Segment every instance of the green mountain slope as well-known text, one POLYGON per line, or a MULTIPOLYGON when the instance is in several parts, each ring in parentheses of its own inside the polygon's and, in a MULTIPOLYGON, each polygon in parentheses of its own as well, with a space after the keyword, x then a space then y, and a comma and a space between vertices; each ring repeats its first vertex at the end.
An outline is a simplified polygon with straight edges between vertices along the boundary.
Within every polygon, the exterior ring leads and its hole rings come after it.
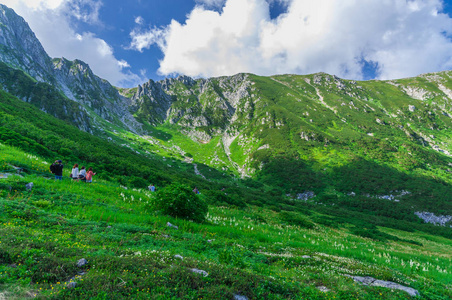
MULTIPOLYGON (((424 224, 413 212, 426 210, 438 214, 450 214, 450 180, 435 169, 448 162, 448 157, 421 144, 414 138, 399 137, 406 147, 414 147, 425 163, 410 168, 396 164, 400 150, 388 141, 363 134, 357 139, 339 136, 325 140, 313 139, 288 148, 281 146, 276 152, 271 146, 290 142, 291 130, 299 119, 295 109, 285 109, 280 98, 262 97, 263 108, 275 112, 261 117, 274 119, 266 124, 258 122, 242 131, 264 140, 270 147, 248 153, 262 164, 254 179, 240 180, 208 165, 186 163, 183 159, 208 156, 222 147, 221 137, 214 137, 205 145, 180 134, 176 123, 146 128, 151 135, 142 137, 111 125, 102 138, 91 135, 49 115, 7 93, 0 91, 0 165, 2 169, 23 168, 22 177, 0 178, 0 284, 2 296, 20 298, 30 293, 46 298, 181 298, 231 299, 235 295, 243 295, 251 299, 351 299, 400 299, 411 298, 405 290, 361 286, 348 276, 369 276, 375 279, 393 282, 415 289, 423 299, 446 299, 450 296, 450 228, 424 224), (198 224, 161 215, 151 209, 152 195, 143 190, 151 182, 160 188, 179 181, 199 188, 210 206, 206 224, 198 224), (66 163, 65 177, 74 162, 93 167, 97 173, 95 184, 89 185, 79 182, 49 180, 48 165, 59 157, 66 163), (285 196, 286 191, 313 191, 316 196, 307 201, 285 196), (209 273, 208 277, 194 273, 190 269, 200 269, 209 273), (27 192, 24 185, 29 182, 35 183, 32 192, 27 192), (85 257, 90 264, 78 267, 77 261, 85 257), (194 155, 179 153, 186 145, 194 155), (167 227, 167 222, 178 225, 179 229, 167 227), (77 283, 69 289, 71 279, 77 283), (272 135, 262 134, 269 129, 272 135), (370 157, 379 153, 384 157, 370 157)), ((315 127, 315 133, 328 134, 328 124, 315 127)), ((325 115, 330 112, 310 104, 325 115)), ((217 158, 229 159, 225 153, 217 158)))
MULTIPOLYGON (((90 136, 83 137, 73 131, 43 130, 40 123, 25 119, 25 113, 14 115, 12 107, 8 111, 8 118, 15 116, 14 126, 5 121, 3 131, 9 130, 35 142, 26 142, 47 155, 57 154, 71 160, 80 159, 85 162, 98 162, 107 175, 123 181, 134 181, 144 186, 146 179, 165 178, 182 170, 193 184, 199 180, 207 185, 210 179, 221 185, 233 185, 230 175, 247 178, 244 182, 257 194, 271 193, 271 200, 266 196, 246 196, 244 200, 281 209, 280 203, 308 198, 310 202, 328 205, 339 204, 375 214, 412 220, 417 218, 415 213, 433 213, 438 216, 451 216, 450 169, 450 139, 452 86, 451 71, 399 80, 356 82, 321 73, 306 76, 284 75, 265 77, 248 74, 197 80, 184 76, 155 82, 150 81, 133 89, 119 89, 123 97, 107 82, 94 75, 87 64, 77 60, 50 59, 24 20, 2 5, 2 47, 0 81, 3 89, 47 112, 101 138, 92 143, 103 145, 91 152, 90 136), (133 179, 123 177, 129 163, 124 147, 137 158, 131 171, 133 179), (120 153, 121 160, 105 167, 105 163, 114 152, 120 153), (371 202, 377 198, 379 204, 372 208, 355 204, 371 202), (116 163, 124 172, 115 172, 116 163), (30 39, 30 43, 23 43, 24 37, 30 39)), ((16 139, 7 138, 12 145, 16 139)))
MULTIPOLYGON (((147 136, 135 136, 145 150, 158 151, 209 165, 222 172, 230 172, 257 180, 262 185, 273 188, 272 195, 278 197, 289 194, 294 198, 302 198, 307 194, 314 196, 310 201, 327 205, 341 205, 353 210, 400 219, 414 221, 419 218, 414 213, 429 212, 438 215, 452 215, 451 176, 450 137, 451 119, 450 114, 451 72, 441 72, 404 80, 359 82, 343 80, 327 74, 315 74, 307 76, 286 75, 267 77, 243 74, 237 76, 195 80, 185 77, 147 84, 129 93, 141 121, 150 123, 147 136), (164 116, 160 115, 162 110, 168 113, 164 116), (140 100, 147 98, 150 102, 140 100)), ((209 179, 209 172, 200 172, 209 179)))
MULTIPOLYGON (((373 225, 359 219, 359 213, 353 213, 347 218, 339 218, 305 205, 285 206, 292 211, 279 212, 255 206, 239 209, 224 203, 220 206, 210 205, 206 222, 200 224, 156 214, 148 206, 154 199, 151 193, 142 189, 126 189, 109 176, 104 179, 96 178, 94 183, 49 180, 42 175, 50 163, 43 156, 30 154, 2 143, 0 147, 0 166, 9 167, 20 164, 29 175, 22 173, 23 177, 13 176, 0 181, 0 295, 9 299, 21 299, 32 296, 40 298, 67 299, 91 298, 96 299, 232 299, 239 296, 258 299, 413 299, 408 292, 419 295, 418 299, 447 299, 451 297, 451 277, 450 270, 452 247, 451 239, 415 230, 417 224, 403 230, 373 225), (391 283, 393 288, 361 285, 348 276, 365 276, 391 283), (25 186, 29 181, 34 183, 32 191, 27 191, 25 186), (168 222, 179 228, 168 227, 168 222)), ((210 202, 212 197, 203 189, 200 197, 210 202)))

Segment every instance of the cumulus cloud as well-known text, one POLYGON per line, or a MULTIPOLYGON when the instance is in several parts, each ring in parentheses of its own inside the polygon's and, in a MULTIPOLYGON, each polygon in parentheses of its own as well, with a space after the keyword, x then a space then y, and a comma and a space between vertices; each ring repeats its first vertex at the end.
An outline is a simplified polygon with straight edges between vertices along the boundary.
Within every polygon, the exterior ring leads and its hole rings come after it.
MULTIPOLYGON (((174 73, 205 77, 227 75, 243 72, 249 72, 264 75, 287 73, 305 74, 323 71, 346 78, 362 79, 364 65, 374 65, 377 78, 386 79, 413 76, 426 72, 438 71, 452 68, 452 19, 446 14, 442 13, 442 0, 413 0, 409 1, 393 0, 340 0, 270 0, 225 0, 223 8, 219 11, 198 4, 182 24, 174 20, 165 28, 152 28, 146 31, 135 31, 131 33, 132 40, 130 48, 142 51, 154 44, 158 45, 164 54, 164 58, 160 62, 159 72, 165 75, 174 73), (274 19, 270 19, 270 5, 272 1, 284 2, 287 6, 287 11, 274 19)), ((209 0, 201 0, 197 2, 212 5, 223 1, 209 0)))
MULTIPOLYGON (((63 2, 65 7, 65 11, 77 19, 87 23, 95 24, 96 23, 100 23, 99 18, 99 11, 103 4, 100 0, 76 0, 74 1, 67 1, 63 2)), ((50 0, 53 1, 58 1, 56 0, 50 0)))
POLYGON ((114 85, 123 86, 133 86, 145 81, 143 77, 132 73, 129 68, 129 64, 123 60, 118 60, 114 55, 113 49, 108 43, 89 32, 77 32, 73 25, 75 20, 93 24, 100 24, 99 17, 99 10, 102 6, 102 2, 98 0, 1 0, 2 3, 12 8, 27 21, 48 54, 52 57, 64 57, 71 60, 79 59, 89 64, 94 73, 102 78, 106 79, 114 85))
POLYGON ((139 16, 135 18, 135 23, 139 25, 143 25, 144 24, 144 20, 143 17, 139 16))
POLYGON ((164 48, 164 42, 166 35, 166 30, 160 28, 154 28, 151 30, 144 32, 139 28, 133 30, 130 34, 132 40, 129 47, 126 49, 132 49, 140 51, 138 52, 143 52, 143 49, 149 49, 153 44, 157 44, 160 48, 164 48))
POLYGON ((226 1, 227 0, 195 0, 195 1, 198 5, 202 5, 208 8, 222 8, 226 1))

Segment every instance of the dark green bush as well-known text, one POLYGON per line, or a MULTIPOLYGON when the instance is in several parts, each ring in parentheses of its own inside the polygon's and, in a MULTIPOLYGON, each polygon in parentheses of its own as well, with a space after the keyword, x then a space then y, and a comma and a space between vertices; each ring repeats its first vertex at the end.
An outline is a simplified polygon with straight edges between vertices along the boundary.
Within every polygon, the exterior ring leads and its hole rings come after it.
POLYGON ((173 183, 156 193, 155 199, 153 203, 153 208, 162 213, 173 217, 191 220, 198 222, 204 222, 208 209, 207 204, 196 194, 192 190, 189 186, 177 183, 173 183))
POLYGON ((5 190, 5 191, 14 193, 16 191, 25 191, 27 187, 25 187, 28 182, 15 176, 12 177, 7 179, 0 182, 0 190, 5 190))
POLYGON ((236 194, 229 194, 224 191, 211 190, 207 190, 205 193, 208 199, 209 204, 220 205, 229 205, 239 207, 241 208, 246 207, 246 203, 241 199, 241 197, 236 194))
POLYGON ((314 224, 308 220, 308 219, 297 213, 293 212, 285 211, 281 211, 279 214, 279 218, 284 222, 290 225, 301 226, 299 227, 309 228, 313 228, 314 224))
POLYGON ((5 249, 1 249, 0 247, 0 264, 7 264, 12 262, 12 260, 10 255, 5 249))
POLYGON ((368 224, 368 225, 364 227, 360 226, 357 226, 351 229, 351 233, 355 234, 355 235, 380 241, 384 242, 389 241, 400 241, 401 239, 397 237, 380 231, 376 226, 372 224, 368 224))

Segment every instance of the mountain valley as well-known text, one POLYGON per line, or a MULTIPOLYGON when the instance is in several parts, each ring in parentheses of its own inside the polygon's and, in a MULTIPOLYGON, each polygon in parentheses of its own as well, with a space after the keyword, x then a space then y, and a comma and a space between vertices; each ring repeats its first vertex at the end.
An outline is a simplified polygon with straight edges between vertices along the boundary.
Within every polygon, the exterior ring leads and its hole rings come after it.
POLYGON ((119 88, 95 75, 87 64, 79 60, 70 61, 64 58, 50 58, 23 18, 4 5, 0 7, 0 299, 48 298, 55 299, 405 299, 452 299, 452 70, 396 80, 353 81, 326 74, 260 76, 246 73, 207 79, 181 76, 156 82, 152 80, 133 88, 119 88), (200 190, 199 199, 210 206, 204 222, 175 217, 156 210, 153 204, 166 187, 176 188, 179 184, 200 190), (93 184, 68 180, 70 169, 75 163, 93 167, 96 173, 93 184), (48 166, 57 159, 62 159, 65 166, 62 182, 54 180, 48 166), (151 183, 157 187, 157 193, 151 193, 146 187, 151 183))

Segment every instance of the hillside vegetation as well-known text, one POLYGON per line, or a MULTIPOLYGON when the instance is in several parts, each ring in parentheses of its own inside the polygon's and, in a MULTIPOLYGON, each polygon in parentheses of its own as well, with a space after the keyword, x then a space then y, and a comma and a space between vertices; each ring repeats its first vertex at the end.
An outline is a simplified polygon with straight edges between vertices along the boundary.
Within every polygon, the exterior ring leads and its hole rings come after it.
MULTIPOLYGON (((411 205, 439 210, 439 206, 424 200, 425 187, 431 186, 434 197, 447 192, 448 182, 440 178, 433 179, 363 159, 351 159, 349 163, 335 166, 325 173, 315 165, 299 159, 277 158, 268 162, 257 179, 240 180, 219 170, 200 164, 196 164, 207 179, 195 174, 194 165, 183 161, 187 156, 179 156, 168 147, 164 155, 163 141, 178 137, 177 132, 152 129, 161 139, 152 153, 133 135, 119 128, 105 133, 111 140, 95 137, 50 116, 6 93, 0 92, 0 165, 2 170, 24 169, 20 175, 0 180, 0 293, 8 298, 24 298, 33 295, 41 298, 148 299, 231 299, 235 296, 245 296, 249 299, 410 299, 410 295, 404 290, 365 286, 347 276, 369 276, 376 279, 393 282, 416 290, 422 299, 447 299, 451 297, 451 254, 450 229, 422 223, 411 211, 411 205), (159 190, 171 183, 179 182, 199 187, 202 200, 210 204, 206 222, 197 223, 160 214, 153 209, 154 196, 144 189, 152 181, 159 190), (74 162, 93 167, 97 173, 94 183, 73 182, 67 178, 70 167, 74 162), (400 196, 400 202, 371 197, 345 194, 350 190, 377 194, 386 191, 388 187, 409 188, 412 193, 400 196), (289 181, 316 192, 317 196, 309 201, 298 200, 282 195, 289 181), (53 180, 48 170, 50 163, 57 158, 64 159, 66 179, 61 182, 53 180), (25 185, 31 181, 34 185, 31 191, 26 190, 25 185), (365 177, 369 185, 355 179, 359 176, 365 177)), ((450 211, 447 199, 438 197, 444 212, 450 211)))
MULTIPOLYGON (((344 275, 365 276, 398 283, 416 289, 423 299, 446 299, 452 296, 450 289, 451 276, 450 272, 452 244, 448 239, 410 229, 406 231, 372 226, 356 219, 341 222, 326 214, 304 206, 295 206, 292 211, 277 212, 249 205, 245 210, 228 205, 210 205, 206 222, 199 224, 154 213, 148 208, 153 199, 150 192, 140 189, 126 189, 111 181, 99 180, 92 184, 67 180, 60 182, 32 174, 47 169, 48 163, 42 157, 31 155, 12 147, 1 145, 1 164, 5 166, 19 161, 31 174, 25 177, 15 176, 0 180, 0 224, 0 283, 5 297, 20 298, 35 295, 40 298, 153 299, 232 299, 234 295, 242 295, 252 299, 386 299, 409 299, 409 294, 403 291, 360 285, 344 275), (25 186, 30 181, 34 183, 33 191, 26 191, 25 186), (204 270, 208 275, 193 273, 192 269, 204 270), (78 260, 87 259, 87 265, 77 266, 78 260), (318 287, 327 287, 329 292, 321 292, 318 287), (168 221, 179 229, 167 226, 168 221)), ((200 196, 209 202, 211 197, 207 193, 200 196)))

